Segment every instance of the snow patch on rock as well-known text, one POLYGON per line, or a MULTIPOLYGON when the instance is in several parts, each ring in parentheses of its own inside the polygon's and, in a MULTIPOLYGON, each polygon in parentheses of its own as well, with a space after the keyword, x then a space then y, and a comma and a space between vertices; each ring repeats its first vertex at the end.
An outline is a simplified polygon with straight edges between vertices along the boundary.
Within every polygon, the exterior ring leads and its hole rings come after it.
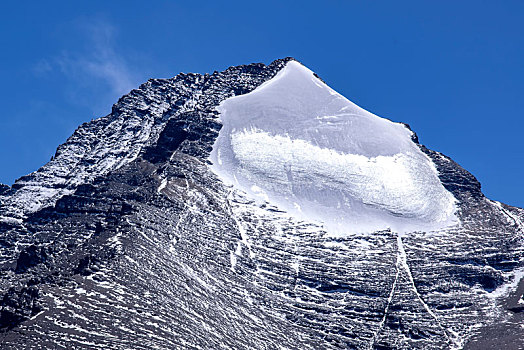
POLYGON ((277 206, 302 220, 317 221, 323 223, 327 231, 335 235, 357 232, 372 232, 388 228, 401 233, 439 230, 457 223, 455 199, 441 184, 435 166, 411 139, 412 132, 403 125, 376 116, 355 105, 322 82, 309 69, 292 60, 273 78, 249 94, 233 97, 222 102, 218 108, 223 126, 215 143, 210 157, 212 164, 211 169, 225 182, 246 193, 260 202, 265 201, 277 206))

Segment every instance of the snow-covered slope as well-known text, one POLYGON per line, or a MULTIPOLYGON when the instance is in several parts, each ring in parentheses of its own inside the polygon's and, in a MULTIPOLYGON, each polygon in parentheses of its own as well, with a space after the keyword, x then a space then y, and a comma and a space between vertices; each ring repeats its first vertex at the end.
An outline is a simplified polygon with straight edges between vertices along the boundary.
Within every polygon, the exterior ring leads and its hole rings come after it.
POLYGON ((398 232, 425 231, 437 230, 458 223, 455 214, 455 198, 441 185, 435 165, 412 140, 412 132, 403 125, 375 116, 354 104, 330 88, 305 67, 296 61, 291 61, 272 79, 248 94, 227 99, 218 107, 223 125, 211 154, 212 168, 223 180, 246 192, 255 199, 267 201, 303 219, 322 222, 329 232, 338 235, 351 232, 373 232, 388 228, 398 232))
POLYGON ((449 158, 418 143, 416 136, 404 126, 372 115, 341 97, 291 57, 270 63, 238 66, 210 74, 180 74, 171 79, 152 79, 116 102, 109 115, 82 125, 58 150, 53 160, 34 173, 19 179, 12 187, 0 185, 0 349, 312 349, 520 349, 524 335, 524 279, 524 210, 486 199, 476 178, 449 158))

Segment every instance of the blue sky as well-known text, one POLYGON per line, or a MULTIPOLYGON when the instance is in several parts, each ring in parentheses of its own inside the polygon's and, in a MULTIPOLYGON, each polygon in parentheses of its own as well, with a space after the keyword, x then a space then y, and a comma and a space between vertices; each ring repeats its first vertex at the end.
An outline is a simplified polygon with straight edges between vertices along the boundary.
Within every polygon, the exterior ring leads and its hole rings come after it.
POLYGON ((210 72, 234 65, 256 62, 268 63, 277 58, 293 56, 317 73, 331 86, 354 102, 378 115, 411 124, 423 144, 450 156, 480 179, 485 194, 494 199, 524 208, 524 120, 524 1, 363 1, 265 1, 261 2, 171 1, 51 1, 2 2, 0 6, 0 99, 0 182, 10 184, 17 178, 40 167, 81 123, 106 114, 119 97, 149 78, 167 78, 182 72, 210 72))

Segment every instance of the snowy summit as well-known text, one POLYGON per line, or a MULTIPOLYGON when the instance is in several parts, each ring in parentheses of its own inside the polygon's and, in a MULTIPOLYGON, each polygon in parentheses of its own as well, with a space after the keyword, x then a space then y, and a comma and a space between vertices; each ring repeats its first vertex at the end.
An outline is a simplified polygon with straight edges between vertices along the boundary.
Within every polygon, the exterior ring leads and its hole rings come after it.
POLYGON ((332 89, 314 75, 312 71, 295 61, 290 61, 274 78, 266 82, 250 93, 225 99, 218 108, 223 126, 211 152, 212 169, 222 180, 256 200, 268 202, 301 219, 322 223, 328 232, 335 235, 357 232, 373 232, 389 228, 399 233, 439 230, 457 223, 455 199, 441 184, 435 165, 412 140, 413 133, 404 125, 377 116, 359 107, 332 89))
POLYGON ((151 79, 117 101, 109 115, 81 125, 48 163, 9 186, 0 186, 0 348, 4 349, 266 349, 520 349, 524 335, 524 210, 485 198, 475 177, 449 158, 418 143, 408 127, 370 114, 331 89, 304 66, 287 56, 268 65, 257 63, 233 67, 210 74, 182 73, 171 79, 151 79))

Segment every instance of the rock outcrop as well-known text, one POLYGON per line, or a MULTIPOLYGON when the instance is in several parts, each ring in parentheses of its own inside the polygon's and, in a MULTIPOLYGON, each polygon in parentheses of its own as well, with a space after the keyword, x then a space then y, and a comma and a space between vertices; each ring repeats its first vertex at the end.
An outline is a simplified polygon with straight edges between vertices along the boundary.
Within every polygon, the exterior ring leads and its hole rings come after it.
POLYGON ((181 74, 171 79, 152 79, 119 100, 108 116, 81 125, 43 168, 16 181, 12 188, 0 185, 0 342, 2 349, 124 349, 245 349, 397 349, 520 348, 524 334, 523 322, 524 264, 523 256, 524 210, 486 199, 476 178, 449 158, 414 141, 436 166, 442 185, 455 197, 460 224, 440 231, 402 234, 388 230, 339 236, 330 235, 321 224, 298 219, 270 203, 259 204, 244 193, 224 184, 209 166, 209 156, 221 127, 216 107, 229 97, 246 94, 273 78, 292 58, 287 58, 270 63, 239 66, 211 74, 181 74))

